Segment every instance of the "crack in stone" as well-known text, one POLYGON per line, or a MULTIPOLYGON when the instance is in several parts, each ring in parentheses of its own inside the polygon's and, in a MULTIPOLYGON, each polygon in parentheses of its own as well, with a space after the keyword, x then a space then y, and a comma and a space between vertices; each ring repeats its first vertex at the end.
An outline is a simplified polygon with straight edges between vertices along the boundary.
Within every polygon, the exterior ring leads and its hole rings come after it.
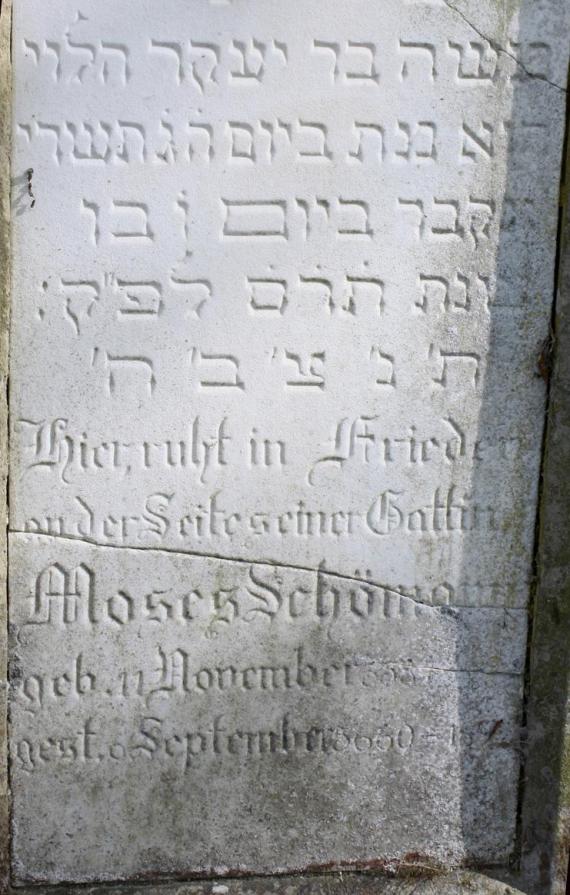
POLYGON ((49 534, 30 532, 9 528, 9 535, 21 535, 67 541, 104 549, 150 552, 185 557, 219 560, 224 562, 250 566, 270 566, 280 569, 309 573, 318 576, 325 576, 359 584, 365 584, 380 588, 429 608, 441 608, 417 599, 394 588, 368 579, 336 572, 327 569, 322 566, 316 567, 282 562, 269 558, 255 560, 241 557, 232 557, 214 553, 186 550, 178 550, 167 547, 147 547, 112 544, 103 544, 83 538, 60 534, 49 534))
MULTIPOLYGON (((455 674, 480 674, 493 677, 507 677, 520 678, 524 675, 522 671, 491 671, 480 668, 443 667, 419 665, 409 665, 410 670, 427 671, 455 674)), ((388 664, 396 665, 401 664, 396 661, 388 664)))
POLYGON ((360 585, 367 585, 384 590, 434 611, 448 611, 461 608, 494 609, 503 609, 510 612, 515 611, 526 612, 525 607, 505 607, 489 606, 463 607, 450 604, 434 605, 395 588, 373 580, 330 570, 321 565, 317 567, 281 562, 270 558, 254 559, 226 556, 219 554, 187 550, 178 550, 167 547, 147 547, 112 544, 104 544, 84 538, 76 537, 71 535, 38 533, 9 528, 9 535, 23 536, 69 542, 104 549, 153 553, 194 558, 218 560, 222 562, 251 566, 269 566, 279 569, 308 573, 317 576, 317 580, 322 576, 334 578, 341 581, 350 582, 360 585))
POLYGON ((485 34, 474 25, 465 15, 462 11, 452 4, 451 0, 443 0, 444 4, 455 13, 480 37, 487 42, 498 53, 502 53, 512 59, 516 64, 530 79, 542 81, 550 85, 559 91, 565 94, 567 93, 567 89, 543 75, 531 72, 513 53, 503 47, 494 39, 485 34))

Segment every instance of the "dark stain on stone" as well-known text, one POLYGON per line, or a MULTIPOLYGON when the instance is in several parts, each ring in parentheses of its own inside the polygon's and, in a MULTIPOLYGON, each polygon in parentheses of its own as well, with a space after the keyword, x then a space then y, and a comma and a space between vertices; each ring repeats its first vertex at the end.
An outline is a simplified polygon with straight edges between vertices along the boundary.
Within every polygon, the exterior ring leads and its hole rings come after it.
POLYGON ((33 191, 33 179, 34 169, 30 168, 26 170, 27 186, 27 192, 29 197, 31 201, 30 207, 34 209, 35 203, 35 197, 33 191))
POLYGON ((541 344, 537 362, 537 375, 543 379, 548 384, 551 376, 553 363, 554 351, 554 337, 551 330, 548 335, 541 344))

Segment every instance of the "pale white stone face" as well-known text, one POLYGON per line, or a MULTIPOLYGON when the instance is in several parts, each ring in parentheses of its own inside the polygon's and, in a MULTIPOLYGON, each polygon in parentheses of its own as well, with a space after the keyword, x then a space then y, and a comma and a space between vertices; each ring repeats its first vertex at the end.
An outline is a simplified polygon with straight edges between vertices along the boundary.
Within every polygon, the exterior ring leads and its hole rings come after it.
POLYGON ((336 863, 506 861, 514 847, 526 630, 545 393, 537 367, 551 312, 567 44, 563 2, 510 4, 337 0, 184 0, 60 3, 16 0, 14 28, 14 274, 11 362, 12 489, 11 496, 11 765, 15 874, 19 880, 87 880, 211 872, 288 870, 336 863))

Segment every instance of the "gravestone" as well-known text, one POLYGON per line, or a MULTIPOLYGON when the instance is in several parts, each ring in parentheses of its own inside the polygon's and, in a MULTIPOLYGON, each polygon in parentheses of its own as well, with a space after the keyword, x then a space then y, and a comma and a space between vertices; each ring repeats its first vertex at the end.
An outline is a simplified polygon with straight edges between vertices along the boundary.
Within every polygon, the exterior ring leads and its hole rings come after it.
POLYGON ((563 3, 324 0, 184 0, 60 3, 18 0, 13 20, 14 265, 11 332, 10 759, 14 880, 22 884, 375 867, 505 865, 516 851, 525 663, 546 387, 546 349, 551 313, 567 52, 563 3))

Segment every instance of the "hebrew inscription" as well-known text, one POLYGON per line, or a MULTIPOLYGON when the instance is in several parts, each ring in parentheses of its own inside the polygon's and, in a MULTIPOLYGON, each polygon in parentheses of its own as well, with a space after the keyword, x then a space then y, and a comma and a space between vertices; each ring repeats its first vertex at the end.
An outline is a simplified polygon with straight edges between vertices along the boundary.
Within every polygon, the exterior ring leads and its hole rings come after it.
POLYGON ((11 360, 11 769, 15 879, 24 882, 70 882, 380 865, 393 870, 417 856, 434 866, 507 862, 515 849, 527 624, 546 386, 538 362, 550 324, 567 56, 563 2, 463 3, 461 13, 444 0, 266 0, 60 1, 15 1, 13 169, 14 269, 11 360))

